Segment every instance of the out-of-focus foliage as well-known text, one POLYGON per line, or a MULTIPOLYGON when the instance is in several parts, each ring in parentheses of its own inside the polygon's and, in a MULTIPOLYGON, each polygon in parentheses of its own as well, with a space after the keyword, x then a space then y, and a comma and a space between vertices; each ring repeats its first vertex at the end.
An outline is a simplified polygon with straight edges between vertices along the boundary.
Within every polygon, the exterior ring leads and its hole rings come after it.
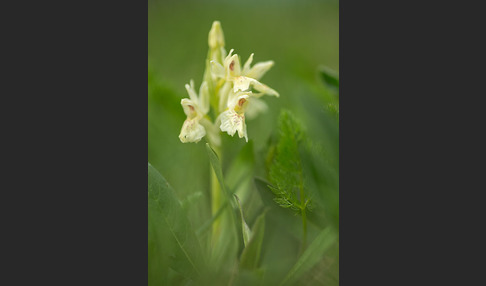
POLYGON ((325 66, 323 66, 319 69, 321 77, 324 83, 325 83, 327 87, 336 91, 339 89, 339 80, 338 75, 335 71, 325 66))
POLYGON ((149 176, 149 285, 281 285, 339 285, 339 50, 338 1, 304 0, 259 0, 237 1, 209 0, 151 1, 148 6, 148 146, 149 176), (255 52, 255 61, 273 60, 275 64, 262 80, 280 93, 280 98, 262 97, 268 106, 268 111, 252 120, 247 120, 249 142, 221 133, 222 144, 221 157, 210 160, 204 138, 198 143, 182 144, 178 136, 186 116, 180 104, 182 98, 187 97, 184 86, 192 77, 196 86, 200 86, 208 50, 208 32, 214 19, 220 21, 224 31, 227 50, 233 48, 243 59, 255 52), (279 119, 282 110, 287 110, 286 116, 299 123, 299 142, 291 143, 292 151, 280 151, 280 163, 288 169, 279 176, 300 171, 305 192, 312 202, 312 208, 307 211, 307 247, 303 249, 302 220, 301 214, 278 205, 270 186, 279 188, 278 183, 271 178, 271 169, 278 173, 276 162, 279 144, 282 138, 292 138, 294 129, 290 122, 288 130, 280 132, 279 119), (214 215, 211 209, 211 171, 215 166, 221 170, 221 181, 226 191, 227 203, 214 215), (218 218, 222 219, 225 230, 219 244, 211 243, 212 225, 218 218), (294 169, 287 164, 298 154, 301 166, 294 169), (240 199, 241 213, 234 195, 240 199), (248 228, 242 227, 242 215, 248 228), (194 258, 193 268, 187 257, 194 258), (243 235, 246 230, 246 243, 243 235))
POLYGON ((150 283, 158 279, 165 280, 163 276, 159 278, 159 275, 164 273, 166 269, 160 269, 159 259, 163 261, 167 259, 166 263, 173 269, 192 279, 196 278, 203 270, 205 264, 200 245, 192 226, 185 216, 181 205, 178 199, 174 196, 174 192, 164 178, 148 163, 148 181, 149 239, 149 273, 150 283))
POLYGON ((319 262, 322 258, 323 253, 335 242, 336 238, 336 234, 328 228, 326 228, 317 236, 309 247, 301 256, 283 280, 282 284, 291 284, 303 274, 319 262))
POLYGON ((280 138, 276 148, 274 159, 270 164, 270 179, 277 187, 269 186, 276 197, 274 199, 276 203, 285 208, 289 208, 296 211, 306 208, 307 202, 306 196, 300 197, 300 191, 305 192, 304 182, 301 158, 299 151, 299 144, 301 143, 303 135, 300 125, 294 117, 288 112, 282 112, 279 121, 279 132, 280 138))

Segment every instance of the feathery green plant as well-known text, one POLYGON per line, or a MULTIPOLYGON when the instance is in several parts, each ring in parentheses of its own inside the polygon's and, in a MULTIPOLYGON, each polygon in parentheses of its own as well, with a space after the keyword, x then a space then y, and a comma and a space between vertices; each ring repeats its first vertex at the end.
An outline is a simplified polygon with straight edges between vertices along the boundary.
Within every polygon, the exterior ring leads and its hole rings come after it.
POLYGON ((271 182, 275 185, 269 187, 275 195, 274 201, 280 206, 284 208, 289 208, 302 215, 303 231, 303 247, 306 243, 307 229, 306 211, 309 206, 310 200, 309 196, 305 193, 304 178, 301 157, 299 151, 299 146, 303 140, 303 131, 301 125, 293 115, 288 111, 282 111, 279 118, 279 141, 277 145, 273 161, 271 165, 269 174, 271 182))

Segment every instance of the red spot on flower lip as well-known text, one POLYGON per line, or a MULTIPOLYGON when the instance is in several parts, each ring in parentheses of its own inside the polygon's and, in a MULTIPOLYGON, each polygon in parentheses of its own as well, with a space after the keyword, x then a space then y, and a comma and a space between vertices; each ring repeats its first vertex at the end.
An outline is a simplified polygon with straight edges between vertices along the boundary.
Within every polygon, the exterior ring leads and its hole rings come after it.
POLYGON ((240 100, 239 98, 238 105, 241 107, 246 101, 246 99, 245 98, 241 98, 240 100))
POLYGON ((229 66, 230 70, 233 71, 234 69, 234 61, 232 61, 229 66))
POLYGON ((188 107, 189 107, 191 111, 195 111, 194 107, 192 105, 188 105, 188 107))

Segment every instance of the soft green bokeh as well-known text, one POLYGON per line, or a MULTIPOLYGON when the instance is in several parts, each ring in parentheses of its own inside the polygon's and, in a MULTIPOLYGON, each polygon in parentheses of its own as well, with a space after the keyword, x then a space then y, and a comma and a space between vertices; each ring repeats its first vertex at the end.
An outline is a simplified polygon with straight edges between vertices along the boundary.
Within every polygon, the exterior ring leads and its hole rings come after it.
MULTIPOLYGON (((276 65, 260 80, 280 93, 280 98, 267 96, 263 97, 269 108, 267 113, 247 122, 249 143, 242 139, 223 134, 223 171, 228 184, 241 198, 246 220, 251 229, 265 206, 253 183, 253 175, 268 179, 265 161, 270 141, 274 144, 278 137, 278 120, 281 110, 286 109, 299 119, 310 142, 312 152, 305 158, 305 170, 309 175, 309 191, 321 205, 322 215, 337 234, 339 174, 339 127, 338 120, 339 98, 336 90, 326 87, 319 73, 319 68, 323 65, 339 73, 339 1, 276 1, 253 0, 241 1, 207 1, 148 1, 148 12, 148 160, 165 178, 173 188, 177 197, 183 202, 185 212, 195 231, 211 218, 210 199, 210 166, 204 139, 198 143, 181 143, 178 136, 186 116, 180 104, 182 98, 188 97, 184 85, 193 78, 198 89, 202 80, 208 48, 208 33, 214 20, 219 20, 223 27, 227 52, 233 47, 244 63, 251 53, 255 53, 254 62, 273 60, 276 65), (247 180, 240 181, 236 176, 240 173, 249 174, 247 180)), ((285 211, 281 214, 267 212, 262 248, 261 272, 252 272, 243 269, 234 285, 250 285, 262 278, 266 285, 278 284, 299 259, 302 234, 301 218, 285 211)), ((306 276, 307 285, 338 285, 338 245, 334 244, 323 259, 306 276)), ((309 227, 308 244, 322 231, 321 227, 310 223, 309 227)), ((170 269, 168 276, 172 284, 185 284, 184 280, 170 269)))

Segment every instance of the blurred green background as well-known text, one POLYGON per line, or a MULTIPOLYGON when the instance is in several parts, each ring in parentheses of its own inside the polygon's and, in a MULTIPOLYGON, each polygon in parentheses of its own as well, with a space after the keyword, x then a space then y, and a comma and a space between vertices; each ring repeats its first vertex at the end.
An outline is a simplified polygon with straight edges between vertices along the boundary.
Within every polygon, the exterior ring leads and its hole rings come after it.
MULTIPOLYGON (((322 192, 322 198, 329 198, 325 214, 338 217, 338 201, 335 195, 338 189, 339 155, 339 126, 338 121, 339 99, 336 91, 326 87, 321 78, 319 68, 324 65, 339 73, 339 1, 296 0, 198 1, 160 1, 150 0, 148 6, 148 161, 164 176, 174 189, 182 202, 196 201, 196 207, 187 209, 189 220, 196 225, 201 225, 210 218, 209 175, 209 163, 203 140, 199 143, 182 144, 177 136, 186 117, 180 104, 182 98, 188 97, 184 85, 194 78, 197 89, 201 83, 208 49, 208 33, 214 20, 219 20, 223 28, 227 51, 233 48, 244 63, 251 53, 255 53, 253 63, 272 59, 276 65, 260 80, 280 93, 280 98, 263 96, 269 108, 267 113, 247 122, 249 142, 223 133, 223 170, 230 168, 233 160, 245 146, 251 145, 253 175, 268 179, 265 163, 269 144, 278 138, 278 118, 282 109, 289 110, 300 120, 316 151, 313 166, 318 168, 317 179, 311 185, 322 192)), ((264 260, 262 264, 268 265, 265 281, 273 286, 272 276, 280 276, 290 269, 298 256, 300 232, 299 218, 289 215, 274 223, 266 233, 264 260)), ((320 262, 321 268, 315 268, 312 277, 307 280, 306 285, 338 285, 338 246, 329 257, 320 262)), ((263 204, 258 198, 245 202, 250 225, 258 214, 258 206, 263 204)), ((309 242, 317 235, 318 228, 311 225, 309 229, 309 242)))

